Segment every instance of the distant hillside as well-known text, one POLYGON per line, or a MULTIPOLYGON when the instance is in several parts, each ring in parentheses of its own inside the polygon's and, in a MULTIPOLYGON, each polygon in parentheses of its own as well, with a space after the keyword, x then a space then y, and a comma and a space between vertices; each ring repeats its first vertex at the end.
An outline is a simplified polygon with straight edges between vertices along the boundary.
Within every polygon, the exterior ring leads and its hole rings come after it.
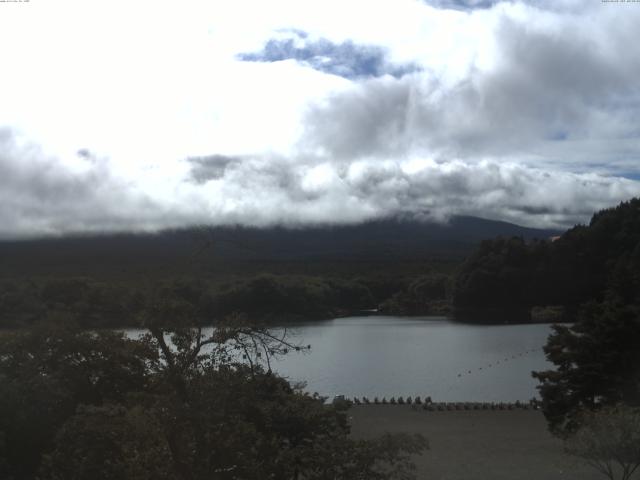
POLYGON ((324 227, 292 228, 277 227, 269 228, 228 227, 194 228, 150 234, 116 234, 96 236, 79 236, 33 240, 0 242, 0 275, 37 273, 52 274, 71 272, 78 275, 90 274, 95 269, 155 270, 157 266, 170 270, 179 269, 190 262, 198 251, 197 263, 218 262, 325 262, 380 262, 434 258, 461 258, 472 250, 481 240, 498 236, 517 236, 527 240, 558 235, 558 231, 527 228, 508 223, 472 217, 455 217, 447 224, 441 224, 399 220, 383 220, 354 225, 324 227))
POLYGON ((492 309, 521 308, 528 309, 535 306, 556 305, 571 310, 586 302, 613 299, 626 304, 640 304, 640 199, 636 198, 610 209, 603 210, 593 215, 590 225, 573 227, 554 242, 523 242, 517 239, 497 239, 484 241, 464 262, 457 276, 453 293, 453 300, 455 308, 492 309))

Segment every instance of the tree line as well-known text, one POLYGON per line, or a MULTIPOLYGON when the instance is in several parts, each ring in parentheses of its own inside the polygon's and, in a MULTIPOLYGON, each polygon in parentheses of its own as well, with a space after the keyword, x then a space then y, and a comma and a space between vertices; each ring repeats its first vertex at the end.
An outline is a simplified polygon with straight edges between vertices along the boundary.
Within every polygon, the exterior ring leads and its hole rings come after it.
POLYGON ((486 240, 481 243, 476 251, 463 262, 456 275, 452 295, 453 306, 457 309, 516 309, 529 310, 534 306, 562 305, 569 314, 575 314, 581 305, 590 301, 600 302, 614 297, 624 304, 638 303, 640 299, 640 199, 633 199, 617 206, 594 214, 589 225, 578 225, 554 240, 547 239, 528 241, 518 237, 486 240))
POLYGON ((90 278, 74 277, 53 278, 37 280, 6 280, 0 283, 0 328, 13 328, 29 326, 47 314, 58 313, 65 315, 87 328, 140 327, 140 313, 151 296, 157 291, 178 301, 191 303, 198 321, 212 322, 232 313, 244 313, 262 321, 284 322, 298 318, 328 318, 354 311, 375 308, 376 302, 368 286, 357 280, 290 275, 259 274, 253 276, 219 282, 213 282, 190 278, 141 282, 98 281, 90 278))

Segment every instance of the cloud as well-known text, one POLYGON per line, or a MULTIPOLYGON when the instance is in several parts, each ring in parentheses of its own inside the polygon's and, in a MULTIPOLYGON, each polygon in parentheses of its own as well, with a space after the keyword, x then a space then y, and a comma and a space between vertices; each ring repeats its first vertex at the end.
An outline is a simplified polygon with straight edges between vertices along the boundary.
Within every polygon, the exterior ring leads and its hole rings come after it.
POLYGON ((518 160, 530 165, 579 170, 608 165, 610 173, 627 169, 638 171, 640 152, 637 147, 640 136, 640 87, 635 80, 640 74, 640 48, 624 43, 631 35, 631 24, 610 24, 615 34, 600 35, 600 31, 580 28, 564 18, 561 23, 527 24, 531 18, 518 18, 502 13, 494 36, 499 40, 495 62, 487 67, 473 66, 455 82, 444 81, 441 76, 429 71, 400 78, 376 78, 358 82, 310 108, 304 121, 305 133, 301 144, 310 150, 321 150, 329 157, 341 160, 371 157, 398 158, 421 154, 441 159, 462 158, 473 159, 486 158, 518 160))
POLYGON ((428 4, 441 9, 449 9, 467 11, 489 9, 497 5, 504 4, 527 4, 535 7, 539 10, 565 12, 583 12, 594 7, 594 3, 590 4, 580 0, 423 0, 428 4))
POLYGON ((10 126, 0 137, 0 236, 175 227, 198 223, 241 223, 257 225, 355 222, 392 215, 409 215, 438 221, 462 213, 538 226, 566 226, 588 219, 592 212, 640 193, 640 44, 634 41, 640 14, 638 7, 572 0, 504 1, 473 0, 312 2, 277 0, 276 5, 243 0, 227 5, 194 3, 192 8, 142 2, 124 12, 118 7, 77 4, 71 17, 58 5, 44 3, 0 17, 0 49, 7 74, 0 79, 0 125, 10 126))
POLYGON ((241 53, 237 56, 241 61, 258 62, 274 62, 292 59, 302 63, 320 71, 350 79, 388 75, 399 77, 418 70, 417 66, 413 64, 393 64, 388 59, 388 52, 380 46, 368 45, 359 45, 350 40, 337 44, 323 38, 311 40, 305 32, 296 30, 283 32, 289 37, 269 39, 261 51, 250 53, 241 53))
POLYGON ((235 162, 242 161, 244 157, 236 156, 228 156, 216 154, 212 155, 199 157, 191 157, 187 158, 187 162, 191 165, 190 171, 190 175, 193 181, 197 184, 203 184, 211 180, 219 179, 223 177, 228 166, 235 162))
POLYGON ((330 96, 326 101, 315 105, 310 108, 304 120, 305 131, 301 143, 302 148, 321 151, 333 160, 354 160, 361 157, 374 156, 383 157, 404 155, 409 152, 429 134, 429 111, 419 109, 423 96, 420 92, 420 81, 412 78, 393 79, 389 78, 381 78, 353 85, 350 89, 330 96), (414 125, 416 121, 420 122, 419 126, 414 125))
POLYGON ((466 10, 471 9, 484 9, 489 8, 505 0, 430 0, 426 3, 428 3, 439 8, 446 8, 466 10))
POLYGON ((395 216, 412 217, 425 221, 445 221, 453 215, 473 215, 541 227, 566 227, 585 220, 595 211, 640 194, 640 182, 612 176, 552 171, 505 162, 452 160, 444 162, 418 158, 396 161, 371 158, 345 162, 332 161, 322 156, 237 156, 213 155, 186 159, 187 174, 174 179, 172 195, 149 192, 112 174, 109 161, 87 150, 80 151, 80 156, 88 159, 80 170, 67 167, 58 158, 49 156, 34 144, 26 142, 5 128, 0 134, 0 238, 13 238, 81 232, 146 231, 200 224, 241 224, 259 226, 357 223, 371 219, 395 216))
MULTIPOLYGON (((590 173, 585 174, 551 171, 492 161, 470 162, 459 160, 436 162, 432 160, 384 161, 373 159, 344 163, 299 158, 294 162, 286 158, 269 157, 237 159, 225 168, 224 174, 207 183, 199 192, 211 201, 212 217, 219 222, 259 225, 287 224, 292 225, 345 223, 398 215, 415 217, 428 221, 445 221, 453 215, 474 215, 542 227, 565 227, 587 220, 593 212, 640 193, 640 182, 590 173)), ((200 165, 192 165, 195 171, 200 165)))
POLYGON ((36 235, 55 235, 71 232, 95 232, 154 229, 160 227, 164 209, 134 188, 118 180, 111 175, 107 164, 86 150, 79 151, 80 156, 89 158, 85 171, 74 171, 62 165, 59 159, 48 156, 35 144, 26 142, 9 129, 4 128, 0 130, 0 238, 28 237, 36 235))

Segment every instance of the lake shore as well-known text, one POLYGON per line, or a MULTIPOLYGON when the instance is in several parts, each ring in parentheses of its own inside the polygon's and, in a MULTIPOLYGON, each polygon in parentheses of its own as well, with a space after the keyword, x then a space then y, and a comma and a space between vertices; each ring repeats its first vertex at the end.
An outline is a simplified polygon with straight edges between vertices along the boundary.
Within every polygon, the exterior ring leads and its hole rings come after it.
POLYGON ((372 438, 385 433, 420 433, 429 440, 430 449, 416 459, 417 479, 446 480, 599 480, 602 476, 578 460, 564 454, 561 441, 553 437, 547 430, 545 419, 539 410, 509 410, 427 411, 407 405, 362 405, 351 407, 347 412, 352 428, 352 435, 356 438, 372 438))

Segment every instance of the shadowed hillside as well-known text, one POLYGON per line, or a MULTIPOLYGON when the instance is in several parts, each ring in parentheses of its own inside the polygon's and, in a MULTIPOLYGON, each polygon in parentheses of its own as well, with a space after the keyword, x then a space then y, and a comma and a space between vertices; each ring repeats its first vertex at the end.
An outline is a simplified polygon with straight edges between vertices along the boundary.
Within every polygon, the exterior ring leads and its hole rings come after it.
POLYGON ((517 236, 525 239, 546 238, 555 235, 556 231, 531 229, 507 223, 471 217, 454 217, 449 224, 441 224, 396 220, 382 220, 356 225, 292 229, 288 228, 207 227, 168 231, 155 234, 116 234, 0 242, 0 275, 52 275, 63 274, 80 275, 184 272, 197 265, 201 271, 222 264, 227 268, 236 269, 238 264, 316 262, 324 264, 333 262, 380 263, 429 259, 458 260, 471 251, 481 240, 498 236, 517 236))
POLYGON ((589 301, 615 300, 627 304, 639 304, 640 279, 638 273, 640 269, 640 199, 636 198, 615 207, 594 213, 589 225, 579 225, 569 230, 554 242, 525 242, 519 238, 499 238, 483 241, 473 254, 466 259, 458 273, 453 294, 454 306, 460 309, 520 309, 527 310, 537 306, 555 306, 570 311, 589 301))

